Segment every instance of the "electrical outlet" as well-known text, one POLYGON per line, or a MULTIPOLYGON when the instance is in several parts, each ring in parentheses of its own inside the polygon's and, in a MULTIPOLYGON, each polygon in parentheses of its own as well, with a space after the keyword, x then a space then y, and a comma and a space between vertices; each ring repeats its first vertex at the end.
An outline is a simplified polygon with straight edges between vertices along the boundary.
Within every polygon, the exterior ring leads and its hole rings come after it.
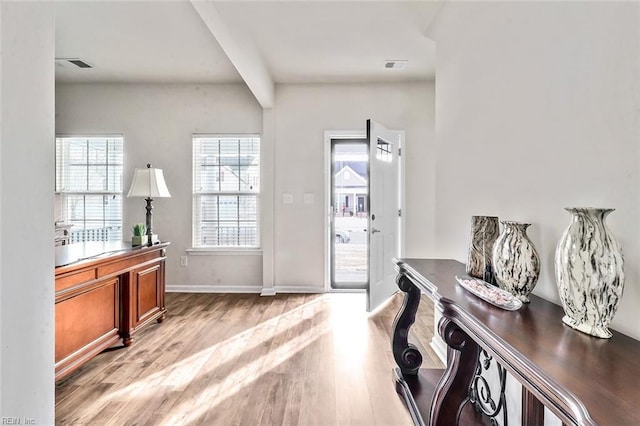
POLYGON ((187 267, 188 265, 188 256, 185 255, 180 257, 180 265, 183 267, 187 267))

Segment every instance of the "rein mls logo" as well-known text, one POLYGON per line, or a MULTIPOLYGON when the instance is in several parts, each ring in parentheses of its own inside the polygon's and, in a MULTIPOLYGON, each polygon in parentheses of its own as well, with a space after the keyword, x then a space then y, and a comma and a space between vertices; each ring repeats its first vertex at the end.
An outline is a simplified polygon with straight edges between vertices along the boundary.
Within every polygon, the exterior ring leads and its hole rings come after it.
POLYGON ((5 425, 35 425, 36 423, 34 419, 27 418, 13 417, 3 417, 1 418, 0 419, 0 424, 5 425))

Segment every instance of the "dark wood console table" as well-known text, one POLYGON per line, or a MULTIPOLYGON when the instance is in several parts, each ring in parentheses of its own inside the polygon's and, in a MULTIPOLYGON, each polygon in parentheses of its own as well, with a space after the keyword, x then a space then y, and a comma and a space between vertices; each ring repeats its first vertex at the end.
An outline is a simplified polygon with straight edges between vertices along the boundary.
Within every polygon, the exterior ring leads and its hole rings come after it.
POLYGON ((397 284, 405 294, 404 304, 395 320, 392 341, 394 357, 399 367, 396 371, 396 389, 406 402, 415 424, 443 425, 488 424, 507 424, 506 401, 509 396, 504 384, 507 374, 521 384, 521 394, 516 411, 522 416, 510 424, 543 425, 545 415, 554 415, 565 425, 640 425, 640 342, 614 331, 612 339, 599 339, 574 330, 562 324, 563 308, 536 296, 531 296, 531 302, 517 311, 501 310, 469 293, 455 282, 455 275, 465 275, 465 265, 454 260, 398 259, 396 263, 398 271, 397 284), (421 293, 430 296, 442 316, 438 325, 438 332, 447 345, 447 364, 444 370, 420 369, 421 355, 415 346, 408 342, 409 330, 414 321, 421 293), (497 363, 499 395, 488 392, 480 376, 492 362, 497 363))
POLYGON ((56 247, 55 292, 55 376, 57 380, 69 374, 91 358, 122 339, 124 346, 131 345, 134 333, 154 321, 162 322, 165 316, 165 262, 167 243, 132 248, 130 243, 120 242, 86 242, 56 247))

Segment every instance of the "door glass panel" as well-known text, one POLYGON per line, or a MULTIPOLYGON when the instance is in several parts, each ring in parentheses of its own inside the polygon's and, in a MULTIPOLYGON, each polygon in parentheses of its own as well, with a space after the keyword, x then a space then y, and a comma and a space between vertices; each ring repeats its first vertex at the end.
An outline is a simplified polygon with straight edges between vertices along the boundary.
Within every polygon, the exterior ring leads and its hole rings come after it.
POLYGON ((332 180, 333 230, 334 238, 332 262, 332 284, 334 288, 365 288, 368 281, 368 198, 368 145, 364 142, 346 142, 334 141, 332 163, 332 180))
POLYGON ((391 154, 392 145, 389 143, 381 139, 378 139, 377 144, 376 154, 376 158, 382 161, 389 162, 392 160, 392 152, 391 154))

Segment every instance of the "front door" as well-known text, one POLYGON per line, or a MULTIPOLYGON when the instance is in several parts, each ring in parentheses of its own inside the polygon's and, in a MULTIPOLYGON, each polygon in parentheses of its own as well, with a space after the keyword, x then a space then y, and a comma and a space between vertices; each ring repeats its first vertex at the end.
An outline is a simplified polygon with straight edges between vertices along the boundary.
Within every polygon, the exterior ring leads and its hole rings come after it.
POLYGON ((388 130, 371 120, 367 120, 367 138, 369 142, 369 225, 368 229, 369 241, 369 283, 367 291, 367 311, 370 312, 378 307, 397 291, 395 280, 396 272, 392 258, 400 256, 400 193, 399 189, 400 175, 399 157, 402 140, 402 132, 388 130))

